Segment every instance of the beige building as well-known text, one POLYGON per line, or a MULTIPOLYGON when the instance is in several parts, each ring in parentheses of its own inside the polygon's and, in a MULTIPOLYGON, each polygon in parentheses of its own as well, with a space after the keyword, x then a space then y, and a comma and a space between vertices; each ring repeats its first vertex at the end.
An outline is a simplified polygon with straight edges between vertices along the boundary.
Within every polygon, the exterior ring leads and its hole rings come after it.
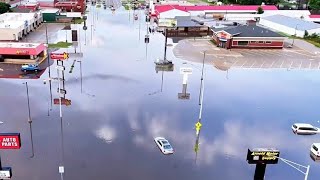
POLYGON ((11 0, 0 0, 0 2, 7 3, 11 2, 9 1, 11 0))

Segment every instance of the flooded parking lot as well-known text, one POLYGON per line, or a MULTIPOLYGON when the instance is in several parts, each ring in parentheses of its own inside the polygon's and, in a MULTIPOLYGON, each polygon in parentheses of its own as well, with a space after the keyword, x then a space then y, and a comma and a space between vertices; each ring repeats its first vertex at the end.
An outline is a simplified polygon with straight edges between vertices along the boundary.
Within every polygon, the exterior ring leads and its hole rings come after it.
MULTIPOLYGON (((114 13, 109 10, 91 8, 88 17, 88 32, 81 30, 79 38, 81 42, 77 50, 83 52, 83 58, 71 58, 63 63, 66 68, 64 74, 65 98, 71 100, 71 105, 62 107, 62 119, 59 115, 59 105, 51 104, 50 86, 42 80, 48 79, 48 68, 38 80, 0 79, 1 104, 0 115, 3 122, 0 126, 2 132, 21 132, 22 148, 18 150, 1 150, 2 166, 11 166, 13 170, 13 179, 55 180, 60 178, 58 166, 65 166, 64 180, 85 179, 151 179, 155 180, 166 179, 174 180, 181 179, 189 180, 200 179, 246 180, 253 179, 254 167, 246 162, 247 148, 272 147, 279 149, 282 157, 304 165, 311 165, 309 180, 316 179, 320 176, 319 165, 309 157, 310 144, 319 140, 319 135, 311 136, 297 136, 292 133, 291 124, 303 121, 320 127, 318 105, 320 97, 317 93, 320 89, 319 71, 272 69, 265 71, 254 69, 231 68, 226 72, 215 68, 211 61, 206 63, 204 71, 204 96, 201 133, 197 153, 195 152, 196 140, 195 124, 198 120, 199 108, 199 92, 202 63, 203 54, 200 53, 191 60, 184 56, 174 57, 173 47, 168 47, 167 58, 173 61, 174 67, 173 71, 156 72, 154 60, 164 57, 164 37, 160 34, 150 34, 150 44, 144 44, 144 36, 147 32, 143 12, 139 12, 141 21, 133 21, 133 14, 121 8, 114 13), (157 136, 166 137, 175 149, 175 154, 168 156, 163 156, 152 139, 157 136), (194 71, 189 75, 187 91, 190 95, 190 100, 177 99, 181 91, 183 78, 179 71, 180 67, 191 67, 194 71), (34 157, 30 158, 32 151, 28 119, 27 98, 24 81, 28 81, 32 122, 34 157), (74 62, 72 73, 68 72, 74 62)), ((276 165, 267 165, 266 179, 283 179, 298 180, 303 179, 303 175, 286 164, 280 162, 276 165)), ((52 81, 52 99, 58 98, 58 83, 52 81)), ((57 77, 55 65, 51 65, 51 77, 57 77)), ((223 60, 235 62, 238 57, 224 57, 223 60)), ((73 47, 59 52, 74 52, 73 47)), ((313 56, 309 61, 318 62, 313 56)), ((246 51, 234 53, 252 53, 246 51)), ((173 43, 169 38, 168 43, 173 43)))

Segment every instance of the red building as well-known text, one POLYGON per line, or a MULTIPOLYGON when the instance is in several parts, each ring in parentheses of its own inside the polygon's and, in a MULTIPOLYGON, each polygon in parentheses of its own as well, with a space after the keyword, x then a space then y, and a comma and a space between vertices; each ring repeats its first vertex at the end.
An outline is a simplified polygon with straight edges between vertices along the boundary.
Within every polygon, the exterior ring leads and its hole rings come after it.
POLYGON ((253 25, 241 25, 237 26, 234 26, 222 28, 212 28, 213 34, 213 40, 218 47, 229 49, 236 48, 245 48, 254 49, 252 48, 261 49, 265 48, 274 49, 282 49, 283 47, 285 38, 281 35, 268 29, 259 26, 253 25))
POLYGON ((64 1, 54 0, 54 7, 57 8, 61 9, 62 11, 69 12, 79 12, 84 13, 86 9, 86 0, 78 0, 64 1))

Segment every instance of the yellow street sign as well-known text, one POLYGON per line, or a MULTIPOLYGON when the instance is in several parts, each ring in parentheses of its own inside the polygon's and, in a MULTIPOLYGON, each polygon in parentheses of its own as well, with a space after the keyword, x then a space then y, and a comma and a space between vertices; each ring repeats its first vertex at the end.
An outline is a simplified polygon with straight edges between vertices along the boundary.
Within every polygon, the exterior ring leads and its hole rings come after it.
POLYGON ((68 59, 69 58, 69 54, 65 52, 63 54, 63 59, 68 59))
POLYGON ((202 125, 200 122, 197 122, 195 125, 196 129, 200 129, 202 125))

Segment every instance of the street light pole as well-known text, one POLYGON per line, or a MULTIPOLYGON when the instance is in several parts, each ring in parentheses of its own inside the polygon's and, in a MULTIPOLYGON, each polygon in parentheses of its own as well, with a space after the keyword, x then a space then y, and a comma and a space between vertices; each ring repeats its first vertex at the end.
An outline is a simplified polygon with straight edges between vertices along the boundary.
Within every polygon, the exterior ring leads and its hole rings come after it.
POLYGON ((200 87, 199 100, 199 105, 203 104, 201 102, 201 98, 203 91, 202 93, 203 81, 204 67, 204 63, 206 56, 206 51, 204 51, 204 53, 202 65, 201 81, 200 87))
POLYGON ((31 143, 32 149, 32 155, 29 157, 32 158, 34 157, 34 150, 33 141, 32 126, 31 112, 30 107, 29 92, 28 86, 27 82, 23 83, 26 85, 27 97, 28 114, 28 120, 30 132, 31 143))
POLYGON ((80 74, 81 88, 81 94, 83 92, 82 89, 83 85, 82 87, 82 61, 76 61, 80 63, 80 74))

